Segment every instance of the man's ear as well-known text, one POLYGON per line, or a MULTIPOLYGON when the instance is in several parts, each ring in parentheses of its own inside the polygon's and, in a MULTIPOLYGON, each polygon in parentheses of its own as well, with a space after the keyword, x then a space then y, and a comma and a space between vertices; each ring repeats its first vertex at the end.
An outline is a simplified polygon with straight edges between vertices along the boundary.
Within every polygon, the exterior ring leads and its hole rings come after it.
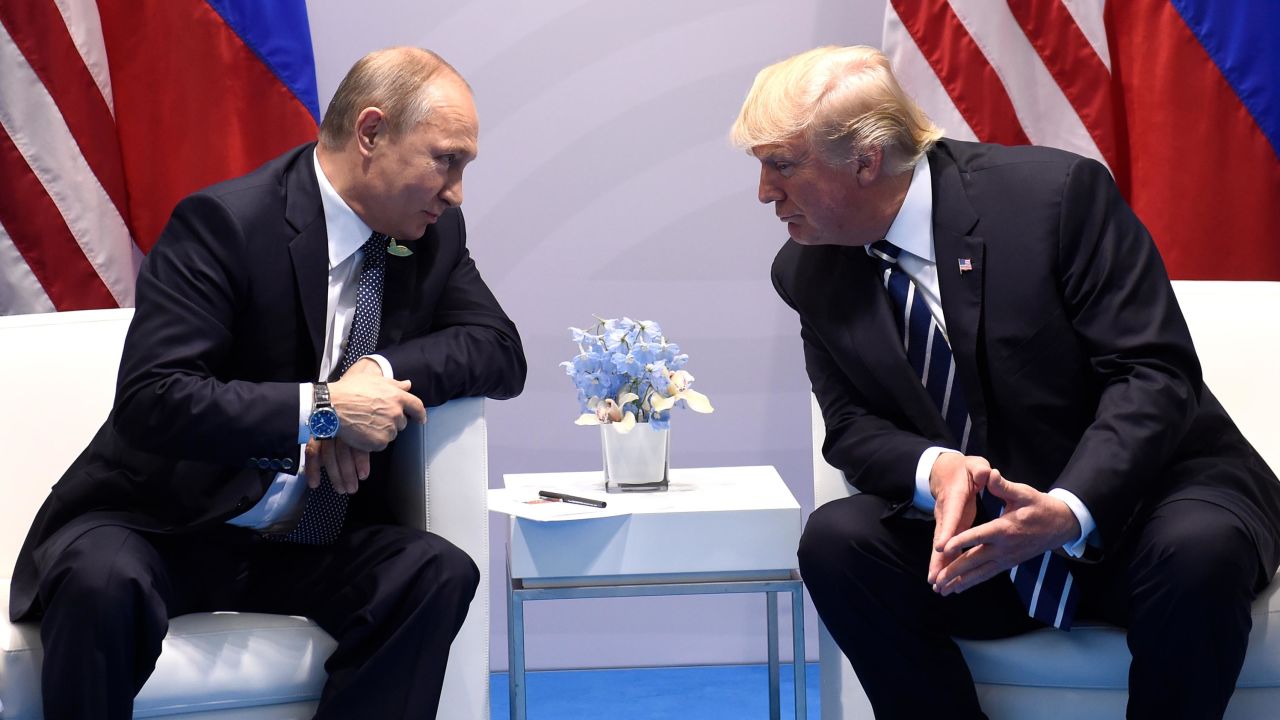
POLYGON ((363 156, 371 155, 378 143, 383 142, 388 134, 388 127, 383 113, 378 107, 367 107, 359 113, 356 123, 356 133, 357 144, 363 156))
POLYGON ((854 174, 860 186, 867 186, 871 184, 880 176, 884 161, 884 149, 879 147, 871 147, 854 159, 854 174))

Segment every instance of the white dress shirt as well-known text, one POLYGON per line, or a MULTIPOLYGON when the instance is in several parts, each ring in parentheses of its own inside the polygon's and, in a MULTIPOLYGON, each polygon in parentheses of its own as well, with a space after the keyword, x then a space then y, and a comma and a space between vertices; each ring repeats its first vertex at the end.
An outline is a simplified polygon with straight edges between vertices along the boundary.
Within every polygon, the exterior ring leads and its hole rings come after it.
MULTIPOLYGON (((914 167, 912 180, 902 205, 884 239, 902 250, 897 264, 916 286, 918 297, 922 297, 941 331, 950 343, 941 301, 933 234, 931 171, 927 159, 921 159, 914 167)), ((928 484, 932 467, 940 454, 958 450, 934 446, 924 451, 916 467, 913 507, 931 516, 936 505, 928 484)), ((1066 503, 1078 520, 1082 531, 1078 539, 1063 547, 1071 556, 1080 557, 1084 552, 1087 538, 1094 530, 1096 525, 1089 510, 1077 496, 1065 489, 1053 488, 1048 494, 1066 503)))
MULTIPOLYGON (((321 197, 327 233, 328 271, 325 342, 318 380, 328 378, 339 365, 354 320, 359 274, 364 255, 361 249, 373 231, 346 203, 329 182, 313 149, 312 158, 321 197)), ((307 421, 312 410, 314 387, 310 381, 299 385, 299 405, 298 436, 299 447, 298 475, 278 473, 264 496, 253 508, 228 521, 232 524, 275 532, 290 529, 301 514, 307 484, 301 479, 306 459, 302 449, 311 437, 307 421)), ((369 355, 381 368, 385 377, 394 377, 389 362, 381 355, 369 355)))

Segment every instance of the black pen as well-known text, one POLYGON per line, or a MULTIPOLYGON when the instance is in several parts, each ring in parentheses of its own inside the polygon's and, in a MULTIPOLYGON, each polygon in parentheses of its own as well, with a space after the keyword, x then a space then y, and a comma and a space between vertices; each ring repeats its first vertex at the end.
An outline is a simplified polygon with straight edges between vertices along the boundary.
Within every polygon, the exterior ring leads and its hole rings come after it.
POLYGON ((546 490, 540 490, 538 494, 543 498, 556 500, 567 503, 588 506, 596 508, 605 508, 608 504, 604 501, 597 500, 546 490))

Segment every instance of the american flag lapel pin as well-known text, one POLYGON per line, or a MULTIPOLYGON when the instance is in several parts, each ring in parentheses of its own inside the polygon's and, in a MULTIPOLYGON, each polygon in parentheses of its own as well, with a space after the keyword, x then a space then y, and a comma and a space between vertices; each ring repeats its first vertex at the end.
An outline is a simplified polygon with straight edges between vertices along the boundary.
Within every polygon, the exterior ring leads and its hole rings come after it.
POLYGON ((960 274, 973 270, 972 262, 970 258, 960 258, 958 261, 958 266, 960 274))

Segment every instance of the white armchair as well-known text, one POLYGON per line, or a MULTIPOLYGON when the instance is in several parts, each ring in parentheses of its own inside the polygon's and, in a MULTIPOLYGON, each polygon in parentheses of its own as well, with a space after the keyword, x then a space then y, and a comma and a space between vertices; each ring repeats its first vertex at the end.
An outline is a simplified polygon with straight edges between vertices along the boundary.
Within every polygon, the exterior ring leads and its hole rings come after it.
MULTIPOLYGON (((983 709, 994 720, 1052 720, 1124 718, 1127 699, 1127 677, 1130 655, 1121 629, 1102 624, 1077 623, 1068 634, 1048 628, 1005 640, 959 642, 974 677, 983 709)), ((1193 336, 1207 382, 1244 433, 1272 468, 1280 468, 1280 437, 1274 417, 1280 401, 1280 378, 1270 364, 1280 353, 1280 332, 1263 328, 1280 314, 1280 282, 1178 281, 1173 285, 1193 336)), ((1275 718, 1280 706, 1280 582, 1273 582, 1253 604, 1253 626, 1245 662, 1226 716, 1230 720, 1275 718)), ((822 720, 853 720, 873 717, 870 705, 851 667, 826 630, 820 626, 820 677, 822 720)), ((815 399, 812 405, 815 506, 852 493, 840 472, 825 463, 820 451, 826 429, 815 399)))
MULTIPOLYGON (((126 309, 0 317, 0 454, 6 466, 0 476, 0 574, 10 572, 32 518, 51 487, 95 433, 111 407, 121 349, 133 311, 126 309)), ((247 613, 204 613, 174 618, 156 668, 135 702, 135 717, 234 720, 302 720, 312 716, 325 679, 323 664, 335 642, 307 618, 247 613)), ((451 650, 439 713, 440 720, 487 720, 489 713, 487 446, 483 399, 461 399, 430 409, 426 427, 411 425, 396 442, 392 462, 402 523, 435 531, 468 552, 481 570, 481 582, 467 618, 451 650)), ((38 624, 8 622, 9 578, 0 576, 0 719, 35 720, 43 717, 40 700, 41 651, 38 624)))

